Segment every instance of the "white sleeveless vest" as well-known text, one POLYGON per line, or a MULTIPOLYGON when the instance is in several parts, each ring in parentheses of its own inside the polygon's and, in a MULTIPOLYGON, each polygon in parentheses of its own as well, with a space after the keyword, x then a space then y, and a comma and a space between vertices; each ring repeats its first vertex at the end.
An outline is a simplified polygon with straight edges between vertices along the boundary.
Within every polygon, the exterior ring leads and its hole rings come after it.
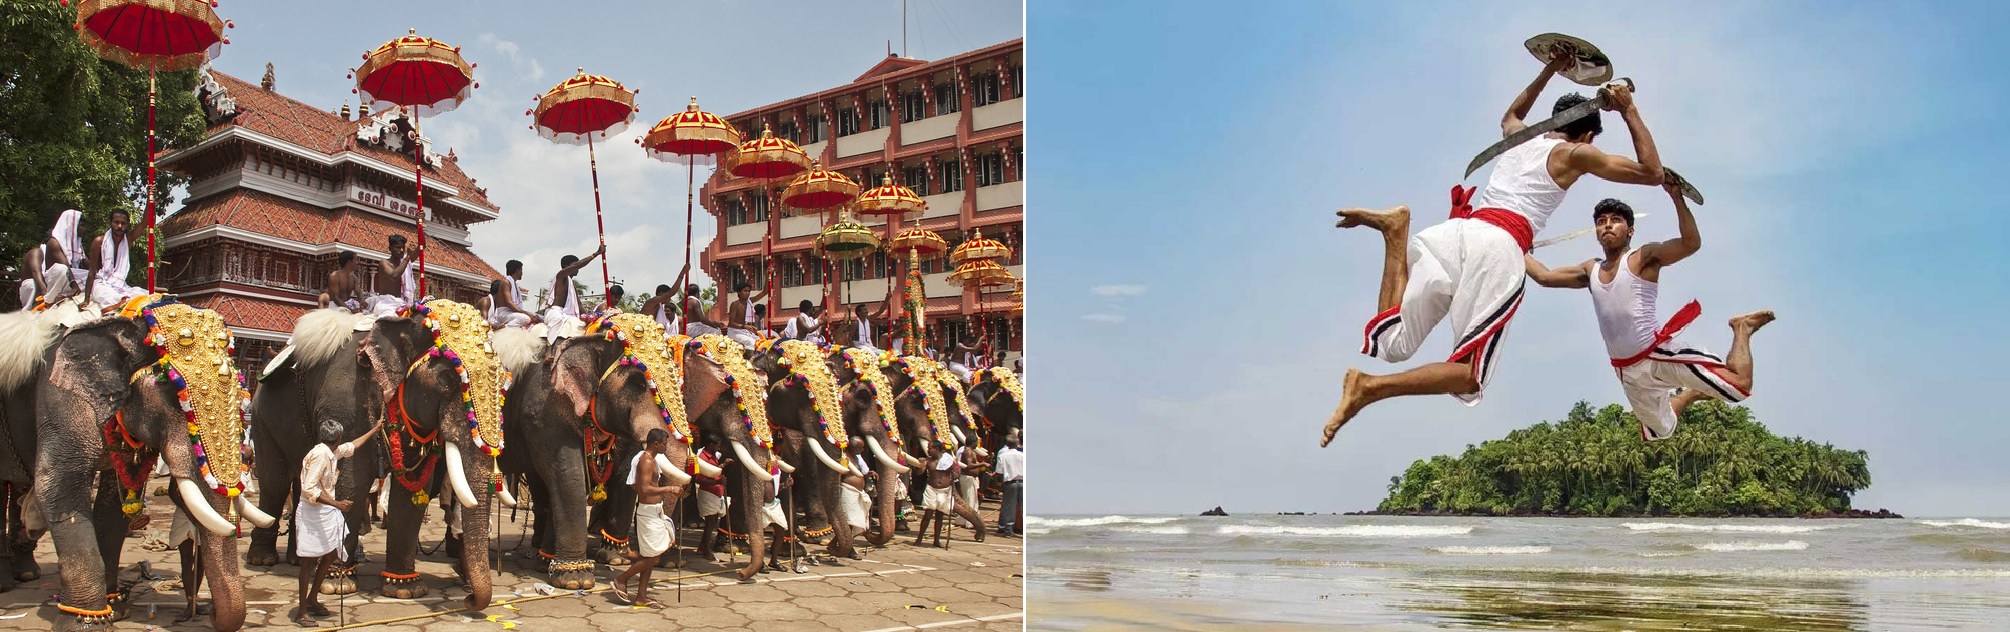
POLYGON ((1552 138, 1537 138, 1510 149, 1498 157, 1496 165, 1486 184, 1470 203, 1475 208, 1500 208, 1520 214, 1528 221, 1532 234, 1540 234, 1554 212, 1564 200, 1567 191, 1558 186, 1547 170, 1547 162, 1552 149, 1565 141, 1552 138))
POLYGON ((1593 267, 1588 285, 1599 327, 1611 358, 1620 359, 1634 357, 1653 343, 1659 327, 1656 311, 1658 283, 1639 278, 1628 269, 1627 262, 1633 251, 1621 256, 1612 283, 1608 284, 1601 283, 1601 272, 1598 267, 1593 267))

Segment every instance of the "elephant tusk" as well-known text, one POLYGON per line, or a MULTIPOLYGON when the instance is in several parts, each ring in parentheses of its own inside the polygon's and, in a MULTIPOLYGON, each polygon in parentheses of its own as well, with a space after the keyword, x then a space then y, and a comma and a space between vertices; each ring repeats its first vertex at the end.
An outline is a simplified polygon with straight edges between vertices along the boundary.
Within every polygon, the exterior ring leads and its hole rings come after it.
POLYGON ((832 459, 822 447, 819 441, 813 438, 806 438, 805 441, 813 455, 826 466, 840 474, 849 473, 850 469, 843 464, 832 459))
POLYGON ((967 444, 968 442, 965 435, 960 428, 951 424, 950 429, 958 444, 967 444))
POLYGON ((694 453, 689 457, 696 465, 700 476, 712 479, 721 479, 724 475, 723 470, 716 465, 704 460, 694 453))
POLYGON ((497 493, 499 501, 505 508, 516 508, 519 502, 510 494, 506 485, 497 487, 497 493))
POLYGON ((235 526, 215 511, 205 498, 201 489, 192 480, 177 477, 176 487, 182 498, 185 508, 189 515, 215 536, 232 536, 236 530, 235 526))
POLYGON ((776 456, 771 455, 774 462, 782 472, 788 473, 792 473, 796 470, 792 465, 776 456))
POLYGON ((682 486, 688 484, 691 479, 690 475, 678 468, 672 466, 667 456, 659 453, 653 457, 659 472, 671 479, 672 485, 682 486))
POLYGON ((465 473, 462 467, 462 461, 458 445, 448 440, 445 447, 445 463, 452 490, 462 506, 466 508, 474 508, 479 504, 467 481, 465 473))
POLYGON ((745 446, 736 441, 729 441, 734 452, 745 469, 758 480, 765 483, 773 480, 772 474, 758 467, 745 446))
POLYGON ((235 500, 239 513, 256 526, 260 528, 267 528, 272 527, 276 520, 271 516, 261 511, 244 495, 240 494, 235 500))
POLYGON ((864 439, 877 460, 884 466, 891 468, 897 474, 907 474, 910 470, 904 464, 889 457, 876 439, 868 437, 864 439))

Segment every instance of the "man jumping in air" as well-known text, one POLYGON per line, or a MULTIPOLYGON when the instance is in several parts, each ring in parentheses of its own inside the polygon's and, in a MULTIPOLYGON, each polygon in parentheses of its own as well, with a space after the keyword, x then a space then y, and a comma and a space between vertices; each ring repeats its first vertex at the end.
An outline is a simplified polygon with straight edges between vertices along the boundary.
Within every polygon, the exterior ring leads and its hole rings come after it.
MULTIPOLYGON (((1627 84, 1612 84, 1609 109, 1619 110, 1630 132, 1639 161, 1602 152, 1590 143, 1602 130, 1601 116, 1595 113, 1502 153, 1484 188, 1474 197, 1470 189, 1454 187, 1450 219, 1409 236, 1409 209, 1403 205, 1379 211, 1355 208, 1338 210, 1338 228, 1371 227, 1384 236, 1385 256, 1377 315, 1366 324, 1363 353, 1392 363, 1412 356, 1432 329, 1449 314, 1457 337, 1450 359, 1390 375, 1369 375, 1352 368, 1346 374, 1341 402, 1324 427, 1323 447, 1329 444, 1340 428, 1370 403, 1394 397, 1451 393, 1470 407, 1478 404, 1492 372, 1502 338, 1521 301, 1526 277, 1522 257, 1577 179, 1589 174, 1612 182, 1659 185, 1666 179, 1652 139, 1638 114, 1627 84)), ((1504 137, 1527 127, 1523 120, 1551 77, 1573 63, 1570 55, 1560 54, 1516 97, 1500 123, 1504 137)), ((1558 99, 1552 112, 1560 112, 1589 100, 1573 92, 1558 99)))
POLYGON ((1544 287, 1590 290, 1593 308, 1611 360, 1646 440, 1666 439, 1674 433, 1680 413, 1699 398, 1714 397, 1736 404, 1750 395, 1753 380, 1750 335, 1775 318, 1771 311, 1756 311, 1729 320, 1734 337, 1728 361, 1675 338, 1701 313, 1700 303, 1692 301, 1677 311, 1666 325, 1657 326, 1656 303, 1660 271, 1698 252, 1702 242, 1694 219, 1677 186, 1665 185, 1676 205, 1680 237, 1632 248, 1634 211, 1616 198, 1603 200, 1593 210, 1594 227, 1605 257, 1551 270, 1531 256, 1525 256, 1528 276, 1544 287))

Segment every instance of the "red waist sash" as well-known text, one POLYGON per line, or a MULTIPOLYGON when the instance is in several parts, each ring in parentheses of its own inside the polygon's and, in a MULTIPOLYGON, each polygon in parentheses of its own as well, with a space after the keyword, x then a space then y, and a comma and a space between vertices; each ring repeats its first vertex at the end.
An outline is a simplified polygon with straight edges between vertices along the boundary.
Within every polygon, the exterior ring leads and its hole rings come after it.
POLYGON ((1677 336, 1701 314, 1700 302, 1692 300, 1677 311, 1655 334, 1653 341, 1644 349, 1632 357, 1622 359, 1616 358, 1610 360, 1613 367, 1623 369, 1645 360, 1661 345, 1677 336))
POLYGON ((1449 219, 1475 219, 1498 227, 1510 234, 1525 253, 1532 251, 1533 230, 1524 216, 1507 209, 1491 207, 1475 209, 1469 204, 1476 187, 1455 186, 1451 189, 1452 203, 1449 219))

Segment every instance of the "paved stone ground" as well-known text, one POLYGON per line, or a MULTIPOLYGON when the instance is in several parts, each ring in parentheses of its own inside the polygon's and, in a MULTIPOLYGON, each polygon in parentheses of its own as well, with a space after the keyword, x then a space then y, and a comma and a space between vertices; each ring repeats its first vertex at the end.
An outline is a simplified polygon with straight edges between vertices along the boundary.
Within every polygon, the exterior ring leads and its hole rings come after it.
MULTIPOLYGON (((444 550, 420 557, 418 569, 432 594, 416 601, 377 597, 385 534, 375 528, 363 541, 371 560, 358 566, 359 592, 342 599, 323 595, 324 604, 346 612, 349 625, 437 613, 430 617, 366 626, 369 630, 622 632, 635 630, 880 631, 945 628, 960 630, 1021 630, 1024 622, 1022 540, 989 536, 984 543, 971 542, 971 530, 959 529, 948 550, 913 545, 913 533, 900 533, 886 548, 862 548, 865 561, 845 560, 842 566, 810 565, 806 574, 771 572, 757 576, 757 585, 738 585, 729 573, 738 565, 707 563, 688 551, 686 570, 657 568, 651 596, 667 604, 664 610, 637 609, 614 602, 606 582, 623 569, 598 568, 596 588, 584 595, 570 593, 504 606, 504 601, 538 596, 534 587, 545 579, 528 564, 537 557, 524 532, 528 511, 512 524, 505 509, 498 537, 503 562, 494 581, 494 604, 480 614, 452 613, 464 595, 444 550), (681 597, 669 579, 684 575, 681 597)), ((126 540, 121 579, 137 581, 131 618, 114 626, 122 630, 211 630, 207 617, 170 626, 185 606, 176 580, 139 581, 138 562, 146 560, 155 575, 178 578, 179 558, 175 550, 149 551, 142 547, 147 538, 166 539, 170 508, 157 496, 147 505, 153 523, 126 540)), ((0 629, 50 629, 59 614, 52 599, 60 590, 52 541, 44 536, 36 554, 44 577, 0 594, 0 629)), ((294 602, 298 568, 284 563, 270 568, 246 567, 247 628, 297 629, 285 619, 294 602)), ((444 531, 436 506, 421 536, 422 553, 440 542, 444 531)), ((988 525, 994 519, 998 506, 987 500, 981 508, 988 525)), ((320 630, 334 630, 344 621, 340 617, 322 620, 320 630)), ((684 528, 684 544, 695 547, 698 533, 684 528)))

